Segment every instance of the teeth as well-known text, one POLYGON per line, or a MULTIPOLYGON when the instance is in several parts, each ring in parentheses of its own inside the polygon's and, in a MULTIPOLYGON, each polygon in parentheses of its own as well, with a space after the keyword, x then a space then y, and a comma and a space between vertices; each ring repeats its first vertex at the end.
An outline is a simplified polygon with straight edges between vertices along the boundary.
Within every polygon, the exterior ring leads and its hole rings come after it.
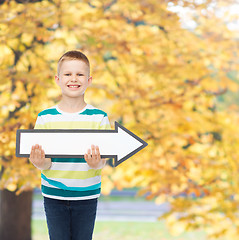
POLYGON ((78 88, 80 86, 76 85, 72 85, 74 86, 70 85, 67 87, 72 88, 78 88))

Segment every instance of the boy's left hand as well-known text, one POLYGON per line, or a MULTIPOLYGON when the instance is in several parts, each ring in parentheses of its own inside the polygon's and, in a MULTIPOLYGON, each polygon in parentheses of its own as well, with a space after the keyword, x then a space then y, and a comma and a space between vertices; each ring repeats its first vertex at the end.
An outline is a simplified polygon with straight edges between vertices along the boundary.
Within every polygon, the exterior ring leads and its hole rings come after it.
POLYGON ((89 166, 94 169, 103 168, 106 162, 106 160, 105 159, 101 159, 99 148, 100 147, 96 146, 92 145, 90 150, 89 148, 87 152, 84 156, 85 159, 89 166))

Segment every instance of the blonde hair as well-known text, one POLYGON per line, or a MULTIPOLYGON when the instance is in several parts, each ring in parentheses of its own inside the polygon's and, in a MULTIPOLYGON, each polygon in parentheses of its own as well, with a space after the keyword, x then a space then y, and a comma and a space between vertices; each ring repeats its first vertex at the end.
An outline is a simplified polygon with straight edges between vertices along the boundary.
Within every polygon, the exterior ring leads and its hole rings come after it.
POLYGON ((72 60, 77 60, 82 61, 87 64, 87 65, 89 69, 89 76, 90 74, 90 64, 88 59, 85 54, 82 53, 82 52, 75 50, 71 50, 73 51, 69 51, 63 54, 58 61, 57 68, 57 73, 59 77, 59 75, 61 66, 64 61, 69 60, 67 61, 72 60))

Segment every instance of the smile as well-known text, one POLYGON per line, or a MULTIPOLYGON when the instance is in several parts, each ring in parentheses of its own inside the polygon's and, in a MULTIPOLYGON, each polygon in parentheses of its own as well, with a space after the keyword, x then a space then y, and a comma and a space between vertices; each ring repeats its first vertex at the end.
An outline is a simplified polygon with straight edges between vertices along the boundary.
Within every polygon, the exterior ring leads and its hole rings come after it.
POLYGON ((68 88, 79 88, 81 86, 79 85, 67 85, 68 88))

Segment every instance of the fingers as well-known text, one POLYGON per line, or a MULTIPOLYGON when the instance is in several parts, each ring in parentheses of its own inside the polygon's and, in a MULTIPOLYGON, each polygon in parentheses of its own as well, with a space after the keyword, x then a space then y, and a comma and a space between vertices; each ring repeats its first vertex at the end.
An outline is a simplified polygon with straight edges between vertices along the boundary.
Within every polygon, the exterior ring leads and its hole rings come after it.
POLYGON ((45 153, 43 149, 41 149, 41 158, 45 158, 45 153))
POLYGON ((35 144, 37 145, 32 146, 31 152, 30 155, 30 160, 34 166, 41 170, 46 170, 50 168, 52 164, 50 158, 45 158, 45 153, 41 145, 35 144))
MULTIPOLYGON (((97 168, 101 166, 102 164, 102 160, 100 155, 100 151, 98 146, 93 145, 92 144, 91 149, 88 149, 86 154, 84 155, 85 159, 89 166, 93 168, 97 168)), ((104 164, 104 161, 103 162, 104 164)))
POLYGON ((92 153, 92 158, 96 160, 99 160, 100 159, 100 155, 99 148, 100 147, 92 145, 91 147, 92 153))
POLYGON ((97 145, 95 148, 95 152, 98 157, 100 157, 100 153, 99 148, 97 145))
POLYGON ((39 145, 33 145, 31 149, 30 158, 31 159, 35 159, 36 157, 36 150, 38 149, 39 145))
POLYGON ((42 148, 43 147, 37 144, 33 146, 32 145, 31 153, 33 157, 41 157, 44 152, 42 148))
POLYGON ((96 159, 96 160, 100 158, 100 154, 99 147, 94 145, 93 146, 92 144, 91 149, 88 149, 87 154, 89 156, 87 156, 90 160, 90 158, 95 159, 96 159))
POLYGON ((45 153, 41 146, 37 144, 33 146, 32 145, 30 156, 30 161, 34 163, 37 161, 39 161, 43 159, 45 159, 45 153))
POLYGON ((88 162, 91 158, 91 150, 89 148, 87 152, 84 156, 86 161, 88 162))

